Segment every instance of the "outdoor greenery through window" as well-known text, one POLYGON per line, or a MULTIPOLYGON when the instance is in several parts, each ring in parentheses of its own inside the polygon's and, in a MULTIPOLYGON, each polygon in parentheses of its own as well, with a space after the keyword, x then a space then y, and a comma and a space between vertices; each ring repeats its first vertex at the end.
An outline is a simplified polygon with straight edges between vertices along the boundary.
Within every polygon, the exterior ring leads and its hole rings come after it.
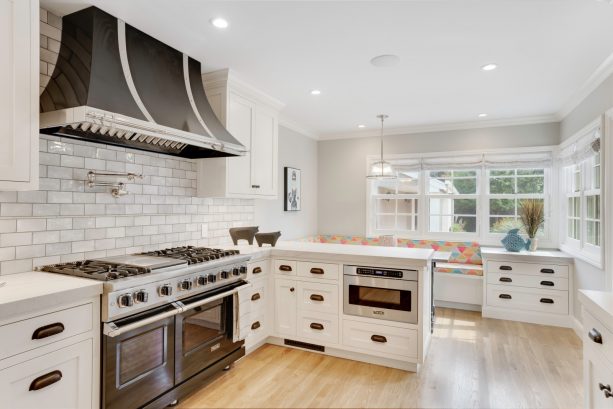
POLYGON ((419 172, 415 171, 404 171, 400 169, 397 171, 398 179, 387 179, 373 181, 373 193, 372 197, 374 201, 375 215, 375 227, 377 231, 391 233, 407 231, 416 231, 418 227, 418 216, 419 172))
POLYGON ((477 202, 478 178, 476 170, 446 170, 442 171, 430 171, 428 181, 429 207, 429 232, 466 232, 473 233, 477 231, 477 202))
MULTIPOLYGON (((521 232, 525 234, 525 230, 521 222, 520 213, 519 215, 522 200, 531 199, 544 201, 545 193, 545 169, 510 169, 506 170, 488 170, 488 184, 489 194, 488 198, 489 212, 489 231, 492 233, 507 233, 510 229, 519 228, 521 232)), ((538 234, 542 235, 545 227, 541 227, 538 234)))

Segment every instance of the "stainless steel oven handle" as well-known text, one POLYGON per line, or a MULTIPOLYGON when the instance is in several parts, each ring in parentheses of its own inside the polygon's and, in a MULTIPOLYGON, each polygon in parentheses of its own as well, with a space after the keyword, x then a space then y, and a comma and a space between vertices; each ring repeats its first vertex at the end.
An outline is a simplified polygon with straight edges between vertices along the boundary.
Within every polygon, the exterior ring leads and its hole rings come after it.
POLYGON ((117 326, 113 323, 104 323, 103 328, 103 335, 113 338, 125 333, 166 318, 176 315, 183 310, 173 304, 174 310, 164 312, 124 326, 120 327, 117 326))
POLYGON ((235 294, 239 291, 254 286, 250 283, 246 283, 246 284, 208 298, 200 300, 196 302, 187 305, 179 302, 182 308, 182 312, 188 311, 195 308, 226 297, 235 294))

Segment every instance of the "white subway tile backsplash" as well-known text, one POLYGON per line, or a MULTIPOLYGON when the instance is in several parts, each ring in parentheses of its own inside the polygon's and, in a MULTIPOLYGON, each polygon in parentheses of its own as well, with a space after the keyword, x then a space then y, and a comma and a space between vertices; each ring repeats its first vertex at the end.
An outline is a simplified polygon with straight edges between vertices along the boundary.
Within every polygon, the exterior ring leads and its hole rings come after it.
POLYGON ((17 233, 6 233, 0 234, 0 247, 10 247, 17 246, 32 245, 32 232, 19 232, 17 233))
POLYGON ((16 226, 16 220, 14 219, 0 219, 0 233, 12 233, 17 231, 16 226))
POLYGON ((19 260, 6 261, 0 262, 0 274, 11 274, 28 271, 31 271, 33 267, 33 259, 23 259, 19 260))
POLYGON ((73 201, 72 192, 53 192, 51 191, 47 193, 47 197, 48 203, 72 203, 73 201))
POLYGON ((60 231, 45 231, 43 232, 34 232, 32 242, 34 244, 42 244, 58 242, 60 241, 60 231))
POLYGON ((57 255, 70 254, 71 252, 71 247, 72 249, 71 243, 49 243, 51 244, 46 244, 46 255, 50 256, 57 255))
POLYGON ((84 240, 85 236, 84 235, 84 230, 64 230, 60 232, 60 241, 63 242, 67 242, 80 241, 84 240))
POLYGON ((27 232, 46 231, 47 227, 46 219, 29 218, 27 219, 18 219, 16 224, 17 232, 27 232))
POLYGON ((42 257, 45 256, 45 245, 33 245, 19 246, 15 248, 16 253, 15 256, 16 259, 22 259, 42 257))
POLYGON ((16 217, 25 216, 33 216, 33 205, 31 204, 1 203, 0 206, 0 216, 5 217, 18 216, 16 217))
POLYGON ((16 249, 15 247, 1 247, 0 250, 0 262, 3 261, 15 260, 16 249))
POLYGON ((83 168, 84 166, 84 158, 75 156, 63 155, 61 155, 61 162, 60 162, 62 167, 73 168, 83 168))
POLYGON ((17 201, 20 203, 46 203, 47 199, 47 191, 19 191, 18 194, 17 201))
POLYGON ((84 215, 84 205, 82 204, 61 204, 60 207, 60 215, 65 216, 84 215))
MULTIPOLYGON (((46 220, 46 224, 47 230, 69 230, 73 228, 73 219, 71 218, 52 218, 46 220)), ((75 228, 79 228, 76 225, 75 228)))
POLYGON ((58 216, 60 213, 60 208, 58 204, 33 204, 33 216, 58 216))

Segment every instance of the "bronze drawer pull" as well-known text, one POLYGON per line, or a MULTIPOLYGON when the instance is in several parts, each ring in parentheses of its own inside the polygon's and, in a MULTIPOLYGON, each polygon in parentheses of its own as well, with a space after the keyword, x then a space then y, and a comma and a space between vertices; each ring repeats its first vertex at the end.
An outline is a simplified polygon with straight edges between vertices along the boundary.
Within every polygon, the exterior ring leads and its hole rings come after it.
POLYGON ((318 323, 311 323, 310 326, 311 329, 318 330, 323 330, 324 328, 324 326, 322 324, 318 323))
POLYGON ((508 277, 500 277, 499 280, 501 282, 512 282, 512 279, 508 277))
POLYGON ((550 298, 541 298, 540 301, 542 303, 550 304, 554 304, 554 300, 550 298))
POLYGON ((256 301, 260 299, 261 297, 259 293, 256 293, 252 295, 251 300, 252 301, 256 301))
POLYGON ((280 271, 289 272, 293 271, 292 270, 292 267, 288 265, 280 265, 279 268, 280 271))
POLYGON ((510 266, 505 265, 501 265, 499 268, 500 270, 507 271, 512 271, 512 267, 510 266))
POLYGON ((250 186, 253 188, 258 189, 260 188, 260 185, 254 185, 256 184, 250 186))
POLYGON ((605 385, 602 383, 597 384, 599 385, 599 388, 602 392, 602 390, 606 390, 611 391, 611 386, 609 384, 605 385))
POLYGON ((65 328, 63 324, 58 322, 59 323, 53 323, 39 328, 34 331, 32 335, 32 339, 34 340, 46 338, 63 332, 65 328))
POLYGON ((30 385, 29 390, 34 391, 42 389, 55 383, 62 379, 62 371, 56 370, 49 373, 40 376, 33 380, 30 385))
POLYGON ((512 299, 512 296, 509 294, 501 294, 500 293, 499 298, 504 299, 512 299))
POLYGON ((321 268, 311 268, 310 271, 311 274, 323 275, 324 274, 324 270, 321 268))
POLYGON ((252 274, 258 274, 262 272, 262 268, 260 267, 254 267, 252 271, 252 274))
POLYGON ((254 330, 260 328, 261 325, 259 321, 254 322, 251 326, 251 329, 254 330))
POLYGON ((601 344, 603 343, 602 337, 599 331, 594 328, 591 328, 593 329, 589 331, 588 336, 593 342, 601 344))
POLYGON ((380 343, 386 343, 387 341, 386 337, 381 335, 372 335, 371 338, 372 341, 380 343))
POLYGON ((605 389, 604 392, 604 394, 605 398, 609 398, 613 397, 613 392, 612 394, 609 390, 605 389))
POLYGON ((549 274, 553 274, 556 272, 552 269, 548 268, 544 268, 539 271, 542 273, 549 274))
POLYGON ((554 286, 554 283, 551 281, 542 281, 541 280, 540 285, 547 286, 554 286))
POLYGON ((310 300, 314 301, 318 301, 322 302, 324 301, 324 297, 322 295, 316 294, 311 294, 310 296, 310 300))

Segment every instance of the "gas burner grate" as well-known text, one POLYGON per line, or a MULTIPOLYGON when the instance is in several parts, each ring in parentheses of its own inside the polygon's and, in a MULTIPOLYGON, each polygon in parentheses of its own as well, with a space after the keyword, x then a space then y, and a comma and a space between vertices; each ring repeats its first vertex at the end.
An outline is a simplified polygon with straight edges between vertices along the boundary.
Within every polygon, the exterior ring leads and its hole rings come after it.
POLYGON ((190 246, 182 246, 180 247, 176 247, 142 253, 140 254, 142 255, 167 257, 184 260, 188 262, 188 264, 196 264, 218 259, 239 254, 239 250, 228 250, 190 246))
POLYGON ((95 260, 87 260, 44 266, 39 268, 40 271, 63 274, 93 279, 101 281, 109 281, 127 277, 151 273, 151 269, 144 267, 134 266, 95 260))

